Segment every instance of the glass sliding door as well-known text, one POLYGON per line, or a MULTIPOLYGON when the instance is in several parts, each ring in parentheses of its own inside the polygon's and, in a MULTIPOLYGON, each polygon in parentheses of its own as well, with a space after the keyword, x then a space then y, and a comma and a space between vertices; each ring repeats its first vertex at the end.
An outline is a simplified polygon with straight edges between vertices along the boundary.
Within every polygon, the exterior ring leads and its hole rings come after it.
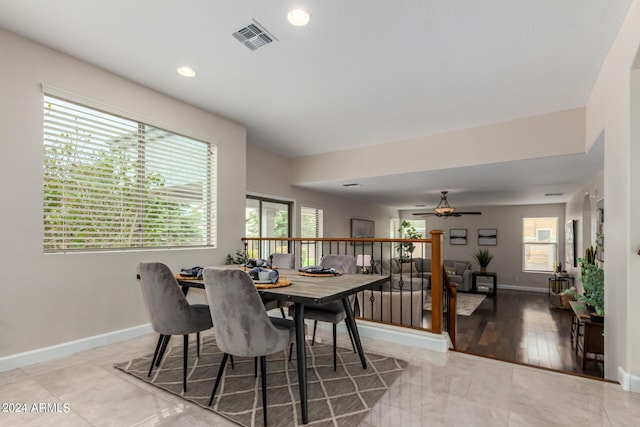
MULTIPOLYGON (((291 216, 292 202, 272 200, 258 197, 248 196, 246 200, 246 237, 276 237, 286 238, 291 236, 291 216)), ((265 241, 258 247, 250 248, 249 257, 268 259, 269 255, 274 252, 281 253, 289 253, 288 242, 276 240, 277 241, 265 241)))

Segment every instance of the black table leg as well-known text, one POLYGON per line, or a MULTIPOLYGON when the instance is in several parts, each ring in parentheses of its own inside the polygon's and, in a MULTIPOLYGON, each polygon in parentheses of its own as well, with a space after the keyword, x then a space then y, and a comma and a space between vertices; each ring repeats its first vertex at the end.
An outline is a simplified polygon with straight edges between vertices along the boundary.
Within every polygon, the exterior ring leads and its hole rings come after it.
POLYGON ((302 420, 304 424, 308 424, 308 412, 307 389, 306 360, 304 312, 304 305, 299 303, 295 303, 294 308, 294 316, 296 332, 297 367, 298 371, 299 390, 302 420))
POLYGON ((343 304, 346 314, 347 327, 350 328, 363 368, 366 369, 367 367, 365 355, 362 347, 354 316, 352 311, 347 297, 343 297, 342 300, 343 304))

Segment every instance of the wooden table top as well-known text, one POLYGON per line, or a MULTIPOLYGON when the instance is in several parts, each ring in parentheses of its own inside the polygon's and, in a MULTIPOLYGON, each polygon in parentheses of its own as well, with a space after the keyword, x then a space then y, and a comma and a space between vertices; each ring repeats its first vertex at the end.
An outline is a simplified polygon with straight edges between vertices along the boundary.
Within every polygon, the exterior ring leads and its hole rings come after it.
MULTIPOLYGON (((291 281, 291 286, 269 289, 258 289, 260 294, 281 300, 309 304, 324 304, 358 292, 363 290, 372 288, 389 280, 389 276, 361 274, 344 274, 340 276, 312 277, 298 275, 297 270, 277 269, 281 278, 285 278, 291 281)), ((205 283, 201 280, 177 280, 182 285, 203 288, 205 283)), ((213 268, 235 268, 229 266, 213 268)))

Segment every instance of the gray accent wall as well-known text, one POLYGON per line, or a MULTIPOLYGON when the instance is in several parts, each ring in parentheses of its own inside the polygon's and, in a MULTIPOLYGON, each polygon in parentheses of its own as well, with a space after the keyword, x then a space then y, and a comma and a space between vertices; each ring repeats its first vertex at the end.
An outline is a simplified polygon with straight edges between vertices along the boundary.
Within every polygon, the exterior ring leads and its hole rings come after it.
MULTIPOLYGON (((444 233, 444 255, 446 259, 473 261, 473 271, 479 271, 480 267, 471 256, 479 247, 488 249, 494 256, 487 270, 497 273, 497 281, 499 286, 505 286, 516 289, 547 292, 549 274, 523 272, 523 256, 522 223, 524 217, 558 217, 559 236, 558 249, 558 259, 564 263, 564 228, 565 204, 548 204, 542 205, 494 206, 475 206, 455 207, 461 211, 481 211, 482 215, 467 215, 459 217, 442 218, 427 216, 427 229, 442 229, 444 233), (478 246, 478 228, 493 228, 497 230, 497 246, 478 246), (451 228, 467 228, 467 245, 450 245, 449 237, 451 228)), ((417 219, 422 217, 413 216, 411 211, 402 211, 401 216, 406 219, 417 219)), ((419 211, 424 212, 425 208, 419 211)))

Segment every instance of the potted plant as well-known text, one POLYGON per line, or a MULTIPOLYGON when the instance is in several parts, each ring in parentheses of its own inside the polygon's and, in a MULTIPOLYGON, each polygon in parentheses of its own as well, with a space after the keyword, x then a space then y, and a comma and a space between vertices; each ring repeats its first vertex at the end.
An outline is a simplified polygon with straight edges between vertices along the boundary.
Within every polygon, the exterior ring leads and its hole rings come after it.
POLYGON ((490 253, 488 249, 478 249, 474 254, 473 252, 473 257, 480 266, 482 273, 486 273, 486 269, 489 264, 494 256, 490 253))
POLYGON ((591 320, 595 322, 604 322, 604 272, 602 268, 598 266, 596 259, 596 250, 592 246, 586 249, 584 258, 579 258, 580 266, 580 276, 584 291, 582 295, 574 291, 569 291, 572 296, 579 301, 584 302, 591 314, 591 320))
MULTIPOLYGON (((422 239, 422 234, 418 233, 415 227, 411 222, 407 220, 403 220, 398 231, 403 238, 410 239, 422 239)), ((415 245, 411 242, 403 242, 396 245, 398 251, 402 262, 409 262, 411 255, 415 249, 415 245)))

